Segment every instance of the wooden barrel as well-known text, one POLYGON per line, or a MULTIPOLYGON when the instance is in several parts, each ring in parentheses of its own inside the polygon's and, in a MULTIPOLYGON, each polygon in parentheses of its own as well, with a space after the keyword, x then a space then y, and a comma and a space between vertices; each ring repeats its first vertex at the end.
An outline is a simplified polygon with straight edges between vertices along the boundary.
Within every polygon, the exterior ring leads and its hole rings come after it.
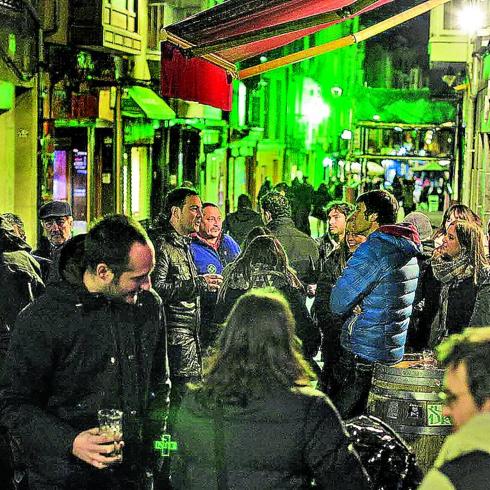
POLYGON ((443 406, 437 394, 442 390, 444 370, 437 368, 424 360, 421 355, 406 355, 402 362, 393 366, 377 364, 374 369, 372 383, 368 401, 368 413, 376 416, 391 426, 407 443, 413 450, 421 469, 425 472, 430 469, 440 449, 445 438, 451 431, 451 422, 449 418, 442 415, 443 406))

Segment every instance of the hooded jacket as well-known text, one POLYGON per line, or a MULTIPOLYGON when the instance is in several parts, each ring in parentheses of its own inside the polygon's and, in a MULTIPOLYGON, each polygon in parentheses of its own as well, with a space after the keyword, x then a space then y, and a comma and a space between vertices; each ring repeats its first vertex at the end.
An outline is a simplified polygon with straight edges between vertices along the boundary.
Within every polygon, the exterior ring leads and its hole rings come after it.
POLYGON ((41 270, 39 264, 30 254, 30 246, 14 233, 12 227, 4 220, 0 218, 0 347, 0 369, 17 316, 22 309, 44 291, 44 286, 41 276, 41 270))
POLYGON ((447 437, 435 462, 434 467, 426 476, 418 490, 457 490, 461 489, 484 490, 489 489, 490 475, 490 413, 481 413, 472 418, 455 433, 447 437))
POLYGON ((344 348, 370 362, 379 362, 389 364, 396 363, 403 357, 408 325, 412 309, 419 272, 417 258, 421 251, 420 240, 414 225, 386 225, 370 234, 366 242, 360 245, 347 263, 346 267, 332 290, 330 301, 331 311, 338 315, 349 315, 342 327, 341 342, 344 348), (362 309, 359 314, 352 312, 357 304, 362 309))
POLYGON ((97 426, 97 410, 104 408, 118 408, 123 410, 124 460, 120 468, 132 474, 142 473, 141 460, 151 463, 152 441, 160 436, 165 426, 169 390, 165 327, 162 315, 161 303, 154 291, 141 291, 138 296, 138 304, 132 305, 115 301, 97 293, 89 293, 79 278, 76 282, 62 281, 49 285, 45 293, 20 314, 13 333, 0 385, 0 407, 1 421, 21 442, 25 452, 30 488, 87 488, 81 483, 94 482, 93 488, 102 488, 96 483, 103 473, 72 455, 73 440, 81 432, 97 426))

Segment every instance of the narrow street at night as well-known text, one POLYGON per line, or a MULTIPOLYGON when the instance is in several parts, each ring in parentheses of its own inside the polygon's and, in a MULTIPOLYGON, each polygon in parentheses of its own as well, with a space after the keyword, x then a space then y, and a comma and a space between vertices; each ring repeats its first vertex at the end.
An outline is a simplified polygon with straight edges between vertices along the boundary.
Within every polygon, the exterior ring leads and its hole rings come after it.
POLYGON ((287 490, 311 488, 339 490, 489 490, 490 479, 490 0, 0 0, 0 471, 0 490, 287 490))

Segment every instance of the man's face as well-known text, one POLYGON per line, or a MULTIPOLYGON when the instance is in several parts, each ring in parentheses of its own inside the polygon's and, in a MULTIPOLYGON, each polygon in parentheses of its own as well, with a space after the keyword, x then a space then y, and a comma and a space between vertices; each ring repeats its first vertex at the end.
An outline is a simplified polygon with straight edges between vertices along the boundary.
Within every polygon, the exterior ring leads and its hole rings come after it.
POLYGON ((446 257, 453 258, 460 254, 461 248, 459 241, 456 234, 455 228, 456 228, 455 224, 451 224, 448 228, 446 234, 443 236, 442 251, 446 257))
POLYGON ((155 257, 153 245, 136 242, 130 247, 128 269, 110 283, 104 293, 108 296, 126 303, 135 304, 137 300, 138 293, 142 290, 149 290, 151 286, 150 274, 155 266, 155 257))
POLYGON ((328 217, 329 228, 330 234, 340 236, 344 236, 345 232, 346 220, 346 216, 337 209, 334 208, 329 212, 328 217))
POLYGON ((73 224, 73 218, 70 216, 65 216, 61 217, 53 217, 47 218, 42 220, 42 224, 46 234, 48 240, 52 246, 57 247, 62 245, 71 237, 73 224))
POLYGON ((469 390, 466 364, 464 362, 459 364, 455 367, 451 367, 446 370, 444 381, 444 391, 446 395, 446 403, 443 409, 443 415, 451 418, 454 430, 457 430, 474 416, 480 412, 479 408, 476 404, 474 399, 469 390))
POLYGON ((183 209, 177 208, 177 215, 181 232, 186 235, 199 231, 199 229, 202 217, 202 204, 199 196, 191 195, 186 198, 183 209))
POLYGON ((356 233, 361 234, 368 234, 372 227, 372 221, 369 220, 369 216, 366 215, 366 207, 364 202, 359 202, 352 216, 353 229, 356 233))
POLYGON ((208 206, 202 210, 202 218, 199 230, 199 235, 205 239, 214 239, 219 237, 222 231, 222 218, 221 213, 219 209, 213 206, 208 206))

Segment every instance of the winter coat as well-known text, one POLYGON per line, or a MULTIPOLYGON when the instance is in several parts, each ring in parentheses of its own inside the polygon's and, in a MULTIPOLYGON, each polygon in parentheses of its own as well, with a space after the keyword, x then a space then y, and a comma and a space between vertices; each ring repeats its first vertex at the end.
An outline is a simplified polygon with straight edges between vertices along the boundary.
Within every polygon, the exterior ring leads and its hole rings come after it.
POLYGON ((265 287, 274 287, 280 291, 288 301, 296 323, 296 334, 302 342, 305 358, 310 359, 315 356, 318 351, 321 337, 318 329, 311 318, 305 303, 305 297, 301 290, 289 284, 284 274, 280 272, 258 268, 253 271, 249 280, 237 276, 235 281, 231 282, 229 287, 226 287, 222 292, 223 298, 219 300, 216 308, 215 321, 216 324, 223 324, 237 300, 248 291, 254 288, 265 287))
POLYGON ((155 246, 156 256, 156 265, 152 275, 153 286, 162 299, 166 318, 168 335, 168 354, 170 367, 171 379, 191 379, 201 376, 202 372, 199 340, 200 318, 200 293, 205 290, 205 281, 198 275, 190 249, 190 238, 178 234, 169 224, 163 228, 151 231, 152 240, 155 246))
POLYGON ((487 267, 482 270, 477 289, 475 301, 468 327, 469 326, 486 326, 490 325, 490 267, 487 267))
POLYGON ((297 387, 290 390, 272 386, 270 391, 261 398, 251 399, 245 406, 224 404, 221 418, 219 412, 202 406, 194 393, 190 393, 182 404, 174 436, 179 449, 172 461, 172 479, 174 490, 217 490, 216 454, 215 443, 218 439, 214 428, 218 427, 223 435, 223 475, 227 480, 229 489, 278 489, 285 490, 310 488, 310 480, 314 477, 319 489, 364 489, 368 487, 356 453, 350 448, 345 430, 334 407, 322 393, 307 387, 297 387))
POLYGON ((43 279, 46 284, 62 280, 59 273, 59 259, 63 245, 54 248, 47 239, 48 238, 42 237, 40 247, 33 252, 33 256, 38 260, 41 266, 43 279))
POLYGON ((264 226, 264 224, 261 215, 249 208, 240 208, 235 212, 227 214, 223 224, 223 233, 228 233, 237 243, 241 245, 249 232, 249 231, 255 227, 264 226))
MULTIPOLYGON (((223 233, 219 243, 218 250, 216 250, 197 235, 194 236, 190 245, 193 258, 199 274, 215 273, 222 274, 224 267, 233 261, 240 252, 240 248, 233 238, 223 233)), ((203 352, 213 345, 219 331, 218 327, 214 322, 214 317, 217 298, 217 293, 213 291, 210 291, 201 293, 200 302, 200 341, 203 352)))
POLYGON ((342 327, 341 343, 344 348, 370 362, 396 363, 403 357, 406 335, 416 289, 419 272, 417 257, 421 252, 420 241, 414 225, 392 225, 382 227, 370 234, 366 242, 359 246, 347 263, 346 267, 332 290, 330 302, 331 311, 338 315, 350 314, 342 327), (357 304, 362 309, 360 314, 352 312, 357 304))
POLYGON ((344 321, 344 317, 333 314, 330 309, 330 297, 332 289, 342 272, 342 264, 345 260, 342 256, 345 252, 339 245, 330 252, 323 262, 317 285, 316 293, 312 309, 313 314, 316 319, 322 337, 321 344, 322 359, 324 362, 322 369, 322 375, 320 380, 322 391, 326 392, 332 367, 337 363, 341 353, 341 348, 340 340, 342 325, 344 321))
POLYGON ((222 274, 224 267, 229 263, 233 261, 240 252, 240 247, 231 236, 224 234, 220 237, 220 242, 217 250, 203 240, 197 235, 193 237, 190 246, 194 262, 199 274, 222 274))
MULTIPOLYGON (((450 286, 447 305, 446 326, 448 334, 459 333, 469 326, 484 326, 490 324, 490 268, 484 268, 476 286, 473 277, 468 277, 461 280, 454 280, 450 286)), ((440 335, 435 331, 437 327, 435 320, 440 307, 441 283, 435 278, 431 266, 425 274, 426 290, 426 296, 423 309, 419 316, 419 328, 424 335, 422 339, 426 346, 440 335)))
POLYGON ((14 234, 10 225, 3 220, 0 220, 0 340, 0 371, 9 343, 11 334, 18 314, 23 308, 44 292, 44 286, 41 276, 41 270, 39 264, 30 254, 30 247, 20 238, 14 234))
POLYGON ((142 460, 150 465, 152 454, 152 441, 160 435, 164 429, 169 390, 165 327, 159 297, 153 292, 144 291, 139 293, 137 306, 110 300, 101 294, 89 293, 82 284, 76 285, 64 281, 49 285, 46 293, 22 312, 18 318, 5 364, 4 375, 0 385, 0 410, 3 422, 14 436, 20 437, 25 454, 30 488, 88 488, 80 483, 91 481, 94 488, 104 488, 97 483, 101 472, 72 455, 73 441, 80 432, 98 426, 97 411, 103 408, 118 408, 123 410, 124 460, 118 469, 137 475, 143 471, 142 460))
POLYGON ((476 415, 467 422, 455 433, 447 437, 434 464, 434 468, 427 474, 418 490, 455 490, 460 489, 485 490, 489 489, 490 475, 490 413, 481 413, 476 415))
POLYGON ((300 280, 305 284, 314 283, 316 279, 314 270, 319 258, 319 247, 315 240, 296 228, 291 218, 285 217, 280 217, 269 222, 267 226, 275 237, 277 238, 285 250, 291 266, 296 272, 300 280))

